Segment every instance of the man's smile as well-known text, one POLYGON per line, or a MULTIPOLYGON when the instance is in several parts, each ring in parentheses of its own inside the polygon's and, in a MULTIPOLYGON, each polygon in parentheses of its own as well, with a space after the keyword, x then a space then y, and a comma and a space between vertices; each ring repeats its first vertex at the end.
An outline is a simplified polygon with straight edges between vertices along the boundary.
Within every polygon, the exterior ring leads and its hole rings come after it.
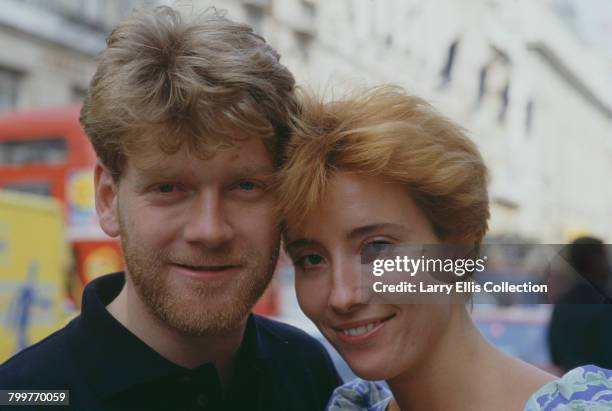
POLYGON ((237 273, 242 269, 242 265, 194 265, 172 264, 172 267, 180 274, 191 278, 200 280, 204 279, 218 279, 230 276, 237 273))

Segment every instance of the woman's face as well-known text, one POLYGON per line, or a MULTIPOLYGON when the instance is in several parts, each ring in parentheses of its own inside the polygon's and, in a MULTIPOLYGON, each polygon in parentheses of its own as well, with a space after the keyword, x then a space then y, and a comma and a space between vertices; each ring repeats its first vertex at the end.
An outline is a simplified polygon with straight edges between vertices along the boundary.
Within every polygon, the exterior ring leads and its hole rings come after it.
POLYGON ((411 198, 405 186, 385 181, 381 178, 360 176, 348 173, 338 173, 330 181, 324 201, 317 212, 300 232, 292 231, 290 221, 287 234, 287 248, 295 264, 297 297, 301 308, 345 359, 354 372, 363 378, 373 380, 390 379, 419 366, 442 338, 449 322, 451 306, 446 304, 410 305, 367 304, 369 290, 362 290, 362 256, 376 254, 390 245, 413 244, 435 244, 440 242, 434 234, 430 223, 411 198))

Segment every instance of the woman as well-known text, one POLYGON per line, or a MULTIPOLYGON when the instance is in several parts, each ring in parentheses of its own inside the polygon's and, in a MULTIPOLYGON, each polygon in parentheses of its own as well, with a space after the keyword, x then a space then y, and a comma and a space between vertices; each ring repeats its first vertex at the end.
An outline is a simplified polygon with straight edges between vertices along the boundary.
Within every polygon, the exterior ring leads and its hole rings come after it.
POLYGON ((302 111, 286 151, 286 163, 279 182, 279 199, 286 223, 285 246, 295 265, 298 302, 304 312, 338 351, 357 375, 367 380, 386 380, 391 392, 379 384, 358 380, 337 388, 327 408, 333 410, 540 410, 590 399, 607 384, 607 404, 612 404, 612 373, 595 367, 577 369, 558 381, 553 376, 501 352, 484 339, 472 321, 465 304, 370 304, 371 293, 363 287, 362 262, 399 246, 427 244, 478 246, 486 231, 489 214, 485 166, 477 149, 458 126, 438 114, 424 101, 393 87, 380 87, 342 101, 324 103, 310 96, 302 100, 302 111))

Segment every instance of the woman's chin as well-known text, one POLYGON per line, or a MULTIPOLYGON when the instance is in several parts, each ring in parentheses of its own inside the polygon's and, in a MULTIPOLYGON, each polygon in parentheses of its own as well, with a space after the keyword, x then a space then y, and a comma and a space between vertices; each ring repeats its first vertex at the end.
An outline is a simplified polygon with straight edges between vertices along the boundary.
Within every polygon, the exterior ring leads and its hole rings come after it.
POLYGON ((344 358, 352 371, 360 378, 367 380, 377 381, 378 380, 387 380, 393 377, 396 373, 397 364, 392 364, 387 361, 380 361, 380 359, 371 358, 354 356, 354 358, 344 358))
POLYGON ((391 378, 389 373, 379 370, 361 367, 351 367, 351 369, 355 375, 362 379, 367 380, 374 381, 387 380, 391 378))

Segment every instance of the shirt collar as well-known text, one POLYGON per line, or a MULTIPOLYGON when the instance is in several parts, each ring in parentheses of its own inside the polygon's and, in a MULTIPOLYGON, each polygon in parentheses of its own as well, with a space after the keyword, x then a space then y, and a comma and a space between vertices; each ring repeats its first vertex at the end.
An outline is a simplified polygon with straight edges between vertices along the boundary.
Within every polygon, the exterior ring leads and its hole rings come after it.
MULTIPOLYGON (((94 391, 103 398, 128 389, 134 386, 166 377, 189 375, 210 378, 212 369, 214 376, 218 380, 214 366, 208 363, 191 370, 173 363, 163 357, 128 330, 107 311, 106 306, 117 297, 125 283, 125 273, 116 273, 100 277, 88 284, 83 294, 81 315, 74 321, 70 331, 72 349, 78 364, 83 367, 84 373, 94 391)), ((244 336, 236 360, 236 372, 241 375, 248 369, 258 370, 261 362, 269 358, 271 354, 264 344, 254 316, 249 315, 244 336)), ((233 378, 232 385, 237 380, 233 378)))

